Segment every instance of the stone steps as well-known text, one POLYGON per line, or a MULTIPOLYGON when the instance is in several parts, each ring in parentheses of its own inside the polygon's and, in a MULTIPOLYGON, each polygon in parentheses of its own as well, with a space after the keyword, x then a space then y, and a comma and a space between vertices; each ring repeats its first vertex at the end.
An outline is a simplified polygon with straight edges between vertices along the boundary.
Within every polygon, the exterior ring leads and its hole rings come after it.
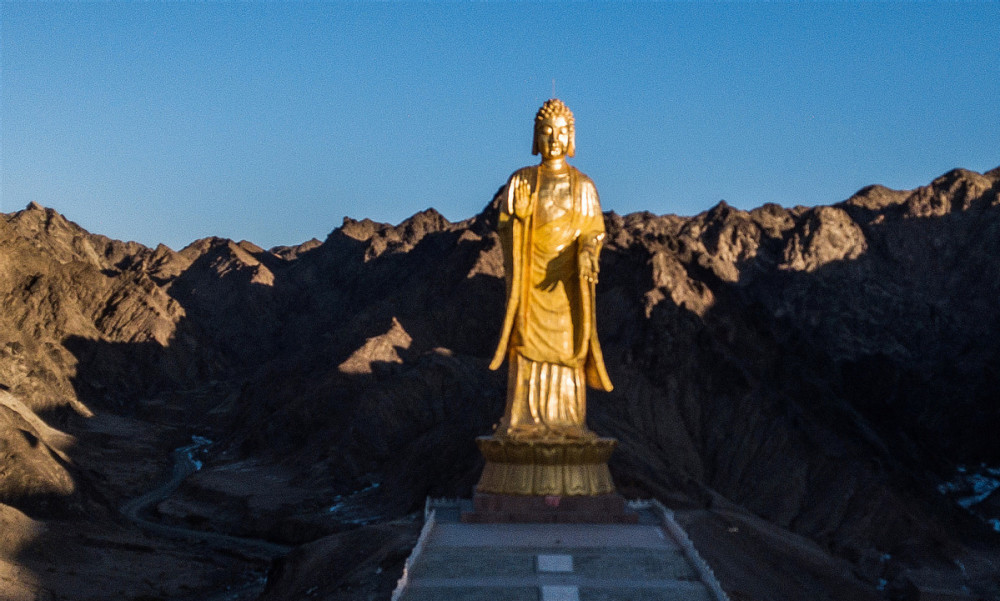
POLYGON ((425 529, 393 597, 393 601, 460 601, 495 600, 518 601, 729 601, 668 511, 657 504, 632 504, 639 517, 637 524, 479 524, 461 523, 460 516, 472 504, 468 501, 429 501, 425 529))

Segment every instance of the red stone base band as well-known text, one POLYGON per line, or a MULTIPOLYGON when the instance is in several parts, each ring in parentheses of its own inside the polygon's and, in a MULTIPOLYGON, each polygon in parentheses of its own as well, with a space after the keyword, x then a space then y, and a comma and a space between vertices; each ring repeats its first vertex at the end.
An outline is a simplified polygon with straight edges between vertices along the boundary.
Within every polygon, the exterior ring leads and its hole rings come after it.
POLYGON ((557 497, 485 494, 477 492, 473 501, 474 511, 462 513, 461 520, 466 523, 574 523, 607 524, 634 524, 638 522, 638 515, 627 510, 624 499, 616 493, 592 496, 557 497))

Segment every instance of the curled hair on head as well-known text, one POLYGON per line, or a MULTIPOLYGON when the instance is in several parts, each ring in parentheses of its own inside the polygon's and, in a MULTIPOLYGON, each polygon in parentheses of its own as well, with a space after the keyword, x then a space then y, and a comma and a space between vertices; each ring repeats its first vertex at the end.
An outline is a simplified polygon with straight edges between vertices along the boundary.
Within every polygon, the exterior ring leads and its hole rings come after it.
POLYGON ((540 125, 544 120, 559 117, 565 117, 569 131, 569 141, 566 153, 567 156, 572 157, 575 155, 575 123, 572 111, 559 99, 553 98, 546 101, 540 108, 536 114, 535 119, 535 132, 533 137, 532 150, 532 154, 536 156, 540 152, 537 145, 537 139, 538 129, 540 125))

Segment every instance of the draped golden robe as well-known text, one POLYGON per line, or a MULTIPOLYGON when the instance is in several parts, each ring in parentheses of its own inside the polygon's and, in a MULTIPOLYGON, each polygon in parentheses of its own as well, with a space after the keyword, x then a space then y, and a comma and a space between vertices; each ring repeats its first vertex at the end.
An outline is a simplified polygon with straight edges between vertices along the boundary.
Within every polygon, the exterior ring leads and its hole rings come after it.
POLYGON ((511 176, 505 191, 499 217, 498 231, 503 249, 507 289, 507 304, 501 337, 490 367, 496 370, 506 359, 510 360, 506 409, 497 431, 498 436, 525 437, 594 437, 586 428, 585 386, 608 391, 612 389, 603 361, 594 320, 594 283, 581 268, 581 260, 597 262, 604 233, 604 223, 594 182, 573 167, 554 173, 539 165, 521 169, 511 176), (531 186, 531 205, 526 215, 516 215, 514 188, 517 179, 526 180, 531 186))

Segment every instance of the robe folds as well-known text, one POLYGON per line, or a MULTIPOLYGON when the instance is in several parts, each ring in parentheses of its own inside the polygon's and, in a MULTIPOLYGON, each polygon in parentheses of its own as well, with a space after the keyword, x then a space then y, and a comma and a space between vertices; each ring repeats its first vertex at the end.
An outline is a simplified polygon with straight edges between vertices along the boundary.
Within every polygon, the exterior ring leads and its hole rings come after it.
POLYGON ((595 186, 587 176, 569 165, 567 172, 549 176, 540 165, 521 169, 512 175, 501 197, 498 231, 504 256, 507 302, 502 332, 490 368, 497 369, 506 359, 509 363, 507 405, 499 430, 502 435, 544 435, 550 433, 576 436, 585 434, 585 386, 607 391, 613 389, 605 367, 595 325, 594 282, 587 279, 581 268, 581 261, 596 262, 604 235, 604 223, 595 186), (527 181, 531 188, 531 200, 528 210, 519 215, 515 208, 514 188, 518 180, 527 181))

